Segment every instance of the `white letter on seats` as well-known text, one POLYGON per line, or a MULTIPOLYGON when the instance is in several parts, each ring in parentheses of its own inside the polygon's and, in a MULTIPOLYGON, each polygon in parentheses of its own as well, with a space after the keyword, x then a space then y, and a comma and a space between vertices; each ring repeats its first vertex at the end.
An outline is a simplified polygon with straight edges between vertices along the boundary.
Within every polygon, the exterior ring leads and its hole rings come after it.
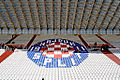
POLYGON ((39 59, 41 54, 42 53, 35 53, 33 57, 33 59, 39 59))
POLYGON ((71 58, 72 64, 75 65, 76 64, 73 58, 71 58))
POLYGON ((75 56, 76 54, 79 58, 80 59, 81 58, 80 54, 82 53, 75 53, 75 56))
POLYGON ((59 58, 58 60, 58 66, 62 66, 60 67, 65 66, 67 66, 65 64, 61 64, 61 60, 59 58))
POLYGON ((44 66, 45 65, 48 63, 52 62, 52 59, 50 58, 45 58, 44 62, 44 66))

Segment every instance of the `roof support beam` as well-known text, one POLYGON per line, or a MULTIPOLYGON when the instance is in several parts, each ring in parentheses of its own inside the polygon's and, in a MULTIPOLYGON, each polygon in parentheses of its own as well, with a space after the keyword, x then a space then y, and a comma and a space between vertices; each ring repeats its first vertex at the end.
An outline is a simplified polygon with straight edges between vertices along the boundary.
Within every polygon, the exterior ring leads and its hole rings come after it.
POLYGON ((86 7, 87 1, 85 1, 85 6, 84 7, 82 16, 80 24, 80 30, 82 28, 83 18, 84 20, 84 15, 86 7))
POLYGON ((115 16, 115 15, 119 9, 120 8, 120 4, 119 4, 116 9, 114 13, 107 26, 106 27, 107 30, 109 26, 115 16))
POLYGON ((69 3, 68 5, 69 1, 70 0, 64 0, 66 1, 61 1, 61 8, 60 19, 61 27, 59 28, 64 29, 68 28, 67 27, 66 25, 67 23, 67 17, 68 15, 67 16, 68 12, 69 3))
POLYGON ((97 13, 96 18, 92 28, 92 30, 94 30, 96 23, 98 20, 98 18, 102 10, 101 11, 104 1, 105 0, 103 0, 100 6, 101 6, 98 10, 98 15, 97 13))
POLYGON ((12 23, 15 30, 15 34, 16 32, 16 28, 14 22, 13 22, 11 17, 6 6, 5 7, 5 2, 2 0, 1 2, 3 3, 7 13, 11 22, 12 23))
POLYGON ((40 26, 41 31, 43 28, 47 28, 47 20, 46 9, 45 2, 46 4, 45 0, 37 0, 36 2, 38 9, 37 7, 38 11, 38 14, 40 26))
POLYGON ((75 16, 74 23, 73 27, 74 26, 73 28, 76 29, 80 30, 80 26, 82 15, 83 15, 84 7, 81 6, 85 6, 85 3, 87 2, 79 0, 77 3, 75 16))
POLYGON ((85 29, 87 30, 88 28, 88 24, 91 24, 89 23, 91 18, 94 7, 94 5, 96 1, 96 0, 92 3, 92 7, 89 18, 88 18, 85 29))
POLYGON ((60 29, 60 17, 61 5, 61 0, 53 0, 53 26, 54 28, 52 29, 60 29))
POLYGON ((20 19, 19 21, 18 14, 16 13, 16 9, 13 5, 14 4, 12 0, 9 1, 13 4, 12 5, 12 6, 14 10, 17 17, 18 22, 20 26, 21 29, 22 27, 20 23, 20 19))
POLYGON ((79 2, 77 0, 76 4, 77 2, 76 10, 74 14, 75 14, 73 26, 73 29, 76 29, 75 23, 76 17, 77 19, 77 14, 78 4, 79 2))
POLYGON ((55 10, 53 10, 57 7, 54 7, 54 2, 56 1, 53 0, 52 3, 53 13, 52 11, 53 15, 53 29, 54 31, 56 27, 55 26, 55 10))
POLYGON ((37 4, 38 1, 31 0, 33 1, 28 1, 29 5, 29 7, 30 11, 33 24, 34 28, 40 28, 40 23, 39 19, 40 21, 39 17, 37 4))
POLYGON ((69 14, 70 6, 70 2, 71 4, 70 0, 69 0, 68 4, 68 8, 67 12, 68 10, 67 14, 67 18, 66 27, 66 31, 68 28, 68 24, 69 16, 70 12, 69 14))
POLYGON ((107 16, 111 6, 114 0, 112 0, 109 5, 108 7, 109 7, 101 23, 99 29, 98 27, 99 31, 102 27, 102 25, 106 17, 107 16))
POLYGON ((47 9, 46 6, 46 2, 47 4, 46 0, 44 0, 45 12, 46 17, 46 21, 47 29, 49 29, 48 24, 47 14, 46 9, 47 9))
MULTIPOLYGON (((118 21, 117 21, 115 25, 112 29, 113 30, 114 30, 120 21, 120 17, 118 21)), ((120 31, 120 26, 119 29, 120 31)))
POLYGON ((38 0, 36 0, 36 7, 38 15, 39 22, 39 26, 41 29, 41 23, 39 11, 38 6, 38 0))
POLYGON ((45 0, 45 11, 46 15, 47 27, 47 31, 49 29, 53 29, 53 1, 51 0, 47 1, 49 0, 45 0))
POLYGON ((24 12, 21 0, 19 0, 19 1, 21 5, 20 6, 24 17, 25 21, 26 24, 28 29, 29 29, 28 24, 28 22, 24 12))
POLYGON ((61 30, 62 29, 61 24, 62 23, 61 20, 62 17, 61 16, 62 12, 61 14, 62 10, 62 0, 61 0, 61 4, 60 11, 60 25, 59 29, 61 30))
POLYGON ((9 28, 9 27, 7 23, 6 23, 4 18, 3 17, 1 13, 0 14, 0 15, 5 24, 8 30, 9 28))
POLYGON ((78 1, 76 1, 78 0, 74 1, 75 7, 74 8, 72 7, 71 6, 71 10, 72 8, 75 10, 72 14, 73 14, 72 25, 72 29, 74 30, 75 29, 74 24, 75 24, 75 20, 77 13, 78 1))
POLYGON ((30 15, 32 20, 33 28, 36 28, 34 21, 34 16, 32 16, 33 12, 32 14, 33 10, 31 9, 32 7, 31 6, 31 2, 29 1, 27 1, 29 6, 30 15))

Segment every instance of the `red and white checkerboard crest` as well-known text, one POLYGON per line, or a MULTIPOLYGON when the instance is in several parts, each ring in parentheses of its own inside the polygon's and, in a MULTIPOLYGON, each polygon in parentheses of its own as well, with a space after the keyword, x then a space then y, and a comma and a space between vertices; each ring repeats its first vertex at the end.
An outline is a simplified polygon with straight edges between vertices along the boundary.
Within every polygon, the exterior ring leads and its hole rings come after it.
POLYGON ((72 56, 74 51, 75 51, 73 47, 68 44, 64 43, 57 42, 55 43, 47 44, 42 47, 40 51, 40 52, 44 52, 43 53, 42 55, 47 57, 51 57, 57 59, 55 58, 60 58, 72 56))
POLYGON ((27 53, 28 58, 34 62, 36 64, 40 66, 45 66, 47 68, 66 68, 74 66, 78 66, 83 60, 85 60, 88 56, 87 52, 88 53, 87 49, 84 49, 86 48, 82 45, 73 41, 65 39, 47 39, 49 40, 45 40, 40 43, 33 45, 30 47, 27 53))

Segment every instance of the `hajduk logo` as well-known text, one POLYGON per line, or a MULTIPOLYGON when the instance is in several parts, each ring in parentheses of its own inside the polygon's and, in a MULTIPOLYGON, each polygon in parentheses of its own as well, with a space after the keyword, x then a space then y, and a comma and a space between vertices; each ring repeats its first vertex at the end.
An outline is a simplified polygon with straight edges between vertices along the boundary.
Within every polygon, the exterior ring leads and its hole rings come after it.
POLYGON ((29 59, 33 61, 36 64, 40 66, 43 66, 47 68, 69 68, 73 66, 77 66, 82 62, 88 57, 88 52, 83 45, 80 44, 73 41, 72 41, 65 39, 50 39, 46 40, 41 42, 42 43, 36 44, 30 47, 27 53, 29 59))

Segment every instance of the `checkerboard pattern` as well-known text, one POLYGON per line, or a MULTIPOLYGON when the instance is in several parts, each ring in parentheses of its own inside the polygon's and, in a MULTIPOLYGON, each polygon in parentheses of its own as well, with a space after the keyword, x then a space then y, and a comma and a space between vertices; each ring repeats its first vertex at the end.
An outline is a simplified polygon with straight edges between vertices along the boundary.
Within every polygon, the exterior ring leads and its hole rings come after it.
POLYGON ((73 47, 72 47, 68 44, 66 44, 57 42, 55 43, 50 44, 46 44, 46 46, 45 46, 42 48, 41 48, 40 52, 43 52, 42 56, 43 55, 44 56, 51 57, 57 59, 55 58, 60 58, 72 56, 74 51, 75 51, 73 47))

